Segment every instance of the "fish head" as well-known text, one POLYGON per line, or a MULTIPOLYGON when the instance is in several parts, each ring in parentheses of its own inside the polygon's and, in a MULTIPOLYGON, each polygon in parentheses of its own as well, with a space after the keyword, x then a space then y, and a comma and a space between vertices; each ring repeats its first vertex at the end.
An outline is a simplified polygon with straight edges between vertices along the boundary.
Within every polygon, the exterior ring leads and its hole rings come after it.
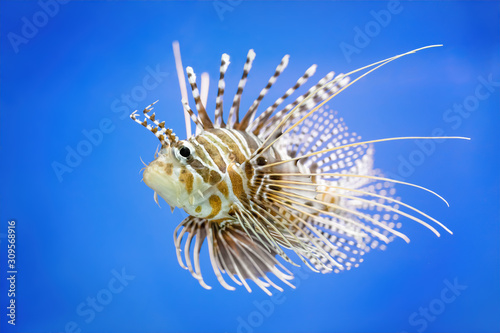
POLYGON ((182 140, 161 148, 156 157, 145 169, 143 175, 144 182, 169 204, 172 208, 177 207, 187 210, 197 202, 201 202, 205 199, 202 194, 214 185, 211 176, 215 175, 211 169, 203 163, 197 153, 192 140, 182 140))

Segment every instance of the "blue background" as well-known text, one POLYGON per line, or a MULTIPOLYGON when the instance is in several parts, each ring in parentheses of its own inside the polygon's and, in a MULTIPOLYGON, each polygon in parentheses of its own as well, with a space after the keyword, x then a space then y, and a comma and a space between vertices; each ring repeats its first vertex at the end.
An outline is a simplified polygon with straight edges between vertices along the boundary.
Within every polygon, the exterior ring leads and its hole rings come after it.
POLYGON ((375 23, 372 11, 387 10, 388 2, 230 2, 76 1, 59 5, 56 14, 31 37, 15 47, 11 33, 21 36, 26 20, 43 19, 40 3, 28 1, 1 1, 0 6, 1 77, 0 81, 1 227, 1 332, 63 332, 69 327, 86 332, 409 332, 500 332, 499 215, 500 136, 499 85, 465 117, 449 113, 454 104, 472 101, 481 76, 499 82, 499 2, 402 2, 385 27, 375 23), (177 263, 172 238, 173 230, 186 214, 177 210, 173 214, 162 200, 160 209, 153 201, 153 192, 141 181, 139 157, 151 162, 158 142, 151 134, 124 116, 159 99, 156 111, 182 137, 186 136, 171 44, 179 39, 184 66, 192 65, 198 74, 206 70, 212 79, 208 107, 212 111, 221 53, 230 53, 232 63, 227 74, 226 100, 232 100, 248 49, 254 48, 257 55, 243 98, 243 108, 249 107, 285 53, 291 55, 290 64, 262 104, 271 104, 313 63, 319 64, 315 81, 331 70, 341 73, 424 45, 443 43, 444 47, 422 51, 392 63, 349 88, 329 104, 342 114, 350 129, 369 139, 413 135, 431 135, 437 127, 445 134, 472 137, 471 142, 452 140, 434 144, 434 152, 424 157, 414 141, 383 143, 376 145, 376 165, 390 175, 436 190, 450 202, 450 209, 433 196, 413 188, 397 186, 399 196, 445 223, 455 234, 438 237, 412 221, 405 221, 403 230, 413 240, 409 245, 398 239, 384 251, 372 251, 358 269, 346 273, 321 275, 303 270, 296 291, 287 287, 279 299, 271 299, 257 288, 250 295, 242 287, 230 293, 216 283, 204 249, 202 270, 213 289, 207 292, 177 263), (17 242, 16 327, 7 324, 6 237, 8 219, 17 220, 17 242), (82 131, 96 129, 103 120, 112 128, 82 161, 59 179, 53 168, 54 161, 65 165, 67 147, 74 149, 86 139, 82 131), (134 277, 118 294, 107 292, 115 270, 134 277), (158 67, 162 73, 156 88, 137 95, 149 70, 158 67), (448 280, 467 287, 449 304, 440 301, 448 280), (87 298, 99 295, 108 303, 92 319, 85 304, 87 298), (427 320, 417 312, 431 306, 437 315, 427 320), (356 40, 357 30, 371 29, 369 40, 356 40), (340 46, 357 46, 357 52, 346 56, 340 46), (121 97, 136 92, 128 107, 121 97), (83 302, 86 315, 76 312, 83 302))

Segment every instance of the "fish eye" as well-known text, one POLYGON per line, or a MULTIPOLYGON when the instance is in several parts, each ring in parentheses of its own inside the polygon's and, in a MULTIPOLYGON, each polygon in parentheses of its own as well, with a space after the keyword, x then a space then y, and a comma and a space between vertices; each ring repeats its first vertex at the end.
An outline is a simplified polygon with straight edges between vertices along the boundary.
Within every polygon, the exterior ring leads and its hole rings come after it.
POLYGON ((179 153, 182 157, 187 158, 191 155, 191 152, 189 148, 185 146, 183 146, 179 149, 179 153))

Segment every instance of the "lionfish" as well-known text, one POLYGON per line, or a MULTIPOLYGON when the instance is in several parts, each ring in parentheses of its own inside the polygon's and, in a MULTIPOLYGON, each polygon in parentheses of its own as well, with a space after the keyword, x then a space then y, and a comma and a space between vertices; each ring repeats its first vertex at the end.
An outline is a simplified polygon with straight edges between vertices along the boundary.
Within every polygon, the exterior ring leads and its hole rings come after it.
POLYGON ((314 272, 338 272, 359 266, 367 252, 376 248, 383 249, 397 236, 409 243, 409 238, 398 230, 401 226, 400 215, 421 224, 439 236, 439 232, 430 223, 436 224, 451 234, 450 230, 434 218, 395 197, 395 183, 413 186, 430 192, 447 202, 436 193, 423 187, 398 180, 385 178, 373 165, 373 143, 406 139, 431 139, 427 137, 398 137, 366 141, 356 134, 349 132, 342 119, 325 104, 359 79, 394 60, 419 50, 440 45, 432 45, 392 57, 344 74, 329 73, 304 93, 280 109, 280 105, 315 74, 316 65, 311 66, 284 94, 257 116, 260 103, 288 64, 289 56, 285 55, 266 85, 240 120, 240 100, 256 53, 250 49, 226 122, 223 115, 224 77, 229 64, 229 55, 222 54, 214 121, 210 118, 206 109, 206 89, 200 94, 193 69, 187 66, 186 71, 196 107, 196 112, 189 106, 178 42, 174 42, 174 51, 186 118, 187 140, 181 140, 152 113, 154 103, 145 108, 143 121, 137 119, 137 110, 130 117, 150 131, 160 140, 161 148, 143 172, 143 180, 153 191, 156 203, 160 195, 174 211, 175 206, 183 209, 190 215, 179 224, 174 233, 174 241, 179 264, 190 272, 205 289, 212 288, 204 282, 200 268, 200 253, 203 242, 207 242, 211 265, 220 284, 228 290, 236 289, 224 279, 224 273, 236 284, 251 290, 247 280, 251 280, 270 296, 269 286, 284 291, 270 277, 275 277, 293 288, 293 275, 278 258, 297 266, 297 258, 314 272), (196 135, 190 134, 191 119, 196 126, 196 135), (362 71, 358 77, 350 81, 349 76, 362 71))

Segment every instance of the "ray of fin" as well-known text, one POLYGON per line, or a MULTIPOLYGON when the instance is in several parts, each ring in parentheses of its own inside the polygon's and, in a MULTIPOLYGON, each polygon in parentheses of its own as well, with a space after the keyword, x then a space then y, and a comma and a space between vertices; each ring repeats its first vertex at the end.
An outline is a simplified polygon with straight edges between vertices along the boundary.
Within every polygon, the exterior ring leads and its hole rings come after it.
POLYGON ((228 118, 228 127, 233 129, 235 125, 239 124, 239 111, 242 93, 247 81, 248 74, 252 66, 252 64, 255 58, 255 53, 253 49, 250 49, 247 55, 247 59, 243 69, 243 73, 238 85, 237 91, 234 97, 232 106, 231 107, 228 118))
POLYGON ((208 98, 209 86, 210 78, 208 73, 207 72, 203 72, 201 76, 200 90, 200 94, 201 102, 205 109, 207 108, 207 102, 208 98))
MULTIPOLYGON (((425 217, 429 219, 437 224, 449 233, 453 234, 451 230, 445 226, 440 222, 427 214, 416 208, 412 206, 394 198, 387 196, 385 196, 370 192, 357 189, 349 188, 327 184, 308 183, 304 182, 296 181, 289 181, 273 180, 272 183, 277 186, 283 186, 282 184, 289 184, 305 186, 323 187, 341 190, 343 191, 350 192, 359 193, 363 195, 375 197, 390 201, 400 205, 404 206, 413 211, 420 214, 425 217)), ((306 191, 311 191, 319 193, 327 194, 327 192, 301 188, 295 187, 284 186, 285 187, 292 189, 298 189, 306 191)), ((350 199, 356 200, 359 199, 365 201, 363 198, 353 197, 342 195, 350 199)), ((379 206, 381 205, 373 200, 373 204, 379 206)), ((380 179, 379 177, 376 178, 380 179)))
MULTIPOLYGON (((175 40, 172 45, 174 54, 176 68, 181 94, 182 99, 188 100, 188 97, 184 72, 181 58, 179 42, 175 40)), ((186 138, 190 138, 192 134, 191 129, 190 115, 185 111, 184 111, 186 131, 186 138)))
MULTIPOLYGON (((344 86, 336 92, 324 100, 305 115, 298 121, 283 132, 284 135, 292 130, 334 97, 362 78, 383 66, 397 59, 424 49, 441 46, 443 45, 432 45, 420 48, 376 62, 366 66, 359 68, 341 76, 337 76, 334 80, 340 80, 362 70, 375 66, 375 67, 362 74, 344 86)), ((301 102, 289 112, 285 118, 277 125, 269 137, 265 141, 260 149, 256 150, 252 157, 255 158, 271 147, 279 138, 279 136, 270 143, 268 144, 269 138, 273 138, 273 134, 282 128, 282 127, 286 122, 301 105, 307 101, 307 99, 314 95, 314 93, 312 94, 301 102)), ((329 83, 324 84, 328 85, 329 83)))
MULTIPOLYGON (((300 96, 294 101, 278 112, 271 118, 266 121, 262 121, 265 119, 258 119, 253 122, 251 126, 255 134, 259 134, 262 132, 257 128, 265 128, 274 124, 279 123, 288 112, 305 99, 314 92, 319 91, 321 87, 324 87, 326 82, 328 82, 332 80, 334 76, 333 70, 324 77, 315 85, 309 88, 307 92, 300 96)), ((309 106, 307 102, 303 107, 305 110, 309 106)), ((264 132, 264 137, 267 137, 268 133, 264 132)), ((298 110, 297 114, 300 114, 300 110, 298 110)))
POLYGON ((195 123, 196 127, 196 132, 203 129, 203 125, 200 118, 193 112, 188 103, 188 101, 183 99, 182 101, 181 101, 184 108, 184 109, 190 117, 191 120, 195 123))
POLYGON ((187 77, 188 75, 188 80, 191 86, 193 97, 195 101, 197 110, 198 111, 198 115, 203 125, 203 129, 208 129, 213 128, 213 123, 208 115, 206 110, 202 103, 200 95, 197 87, 196 80, 196 76, 192 68, 188 66, 186 69, 187 77))
POLYGON ((367 144, 381 142, 401 140, 422 139, 456 139, 469 140, 471 139, 466 137, 452 136, 445 137, 397 137, 366 141, 358 142, 342 145, 335 147, 309 153, 304 155, 289 159, 273 163, 267 164, 260 167, 263 168, 270 167, 293 161, 298 160, 312 156, 329 152, 354 146, 367 144))
POLYGON ((368 175, 355 174, 335 173, 279 173, 274 174, 272 173, 268 176, 279 176, 283 175, 294 176, 302 176, 306 177, 317 176, 328 178, 337 177, 354 177, 365 178, 390 182, 409 186, 421 189, 430 193, 434 195, 440 199, 449 207, 447 200, 437 193, 427 188, 411 183, 397 180, 388 178, 368 175))
MULTIPOLYGON (((380 222, 370 217, 366 214, 361 213, 354 210, 338 206, 338 205, 321 202, 323 205, 328 206, 354 215, 362 218, 369 221, 375 225, 384 229, 396 235, 404 240, 409 243, 409 238, 405 235, 388 227, 380 222)), ((285 196, 293 197, 301 199, 301 198, 305 198, 299 195, 287 192, 281 192, 273 190, 269 190, 274 193, 274 197, 279 200, 287 200, 305 208, 309 208, 310 207, 296 200, 288 198, 285 196)), ((327 210, 323 210, 312 208, 318 211, 318 213, 335 217, 338 217, 338 214, 332 212, 327 210)), ((385 237, 380 238, 389 244, 389 240, 385 237)), ((437 231, 430 226, 428 227, 439 235, 437 231)), ((311 201, 319 202, 319 200, 307 198, 311 201)), ((288 205, 290 208, 294 209, 292 205, 288 205)), ((364 227, 368 229, 370 227, 366 225, 364 227)))
POLYGON ((267 121, 282 102, 292 94, 310 78, 315 73, 317 65, 313 65, 306 71, 302 77, 298 79, 295 85, 287 90, 284 95, 276 100, 274 104, 270 106, 256 119, 251 119, 251 123, 249 127, 252 129, 254 134, 258 135, 261 129, 265 125, 267 121))
MULTIPOLYGON (((370 200, 359 197, 352 196, 344 194, 339 192, 335 192, 335 196, 342 197, 351 200, 358 200, 362 202, 368 203, 381 208, 392 211, 398 214, 406 217, 424 226, 430 230, 434 233, 439 237, 440 236, 439 232, 432 227, 427 223, 416 217, 408 214, 400 210, 388 205, 382 204, 374 200, 370 200)), ((334 195, 331 192, 323 191, 322 190, 310 189, 280 184, 273 181, 269 183, 282 188, 288 189, 292 189, 312 192, 320 194, 334 195)), ((383 197, 384 199, 394 201, 399 203, 427 217, 440 226, 449 231, 443 224, 422 212, 412 207, 397 200, 391 198, 383 197)), ((350 191, 350 189, 331 186, 325 186, 328 187, 338 189, 342 189, 346 191, 350 191)), ((363 192, 365 194, 378 197, 382 197, 381 196, 367 192, 363 192)), ((355 190, 351 190, 354 192, 359 192, 361 191, 355 190)), ((305 184, 310 186, 311 184, 305 184)), ((317 186, 316 184, 312 184, 317 186)))
MULTIPOLYGON (((205 109, 207 108, 207 104, 209 88, 209 84, 210 78, 209 80, 209 75, 206 71, 201 74, 200 93, 201 104, 205 109)), ((197 129, 196 135, 200 134, 201 130, 198 126, 197 129)))
MULTIPOLYGON (((289 61, 289 55, 285 55, 276 69, 275 72, 268 81, 267 85, 262 89, 257 99, 253 103, 245 115, 238 129, 243 130, 252 122, 257 110, 258 106, 269 90, 287 66, 289 61)), ((302 84, 306 81, 309 76, 313 75, 315 70, 315 64, 303 75, 308 77, 304 78, 299 79, 299 81, 302 79, 301 84, 294 89, 290 93, 290 94, 302 84)))
POLYGON ((221 56, 220 75, 218 85, 218 90, 216 100, 216 105, 214 121, 214 125, 218 128, 222 128, 226 127, 223 118, 223 98, 225 87, 225 79, 224 81, 225 74, 230 63, 230 56, 225 53, 221 56))

